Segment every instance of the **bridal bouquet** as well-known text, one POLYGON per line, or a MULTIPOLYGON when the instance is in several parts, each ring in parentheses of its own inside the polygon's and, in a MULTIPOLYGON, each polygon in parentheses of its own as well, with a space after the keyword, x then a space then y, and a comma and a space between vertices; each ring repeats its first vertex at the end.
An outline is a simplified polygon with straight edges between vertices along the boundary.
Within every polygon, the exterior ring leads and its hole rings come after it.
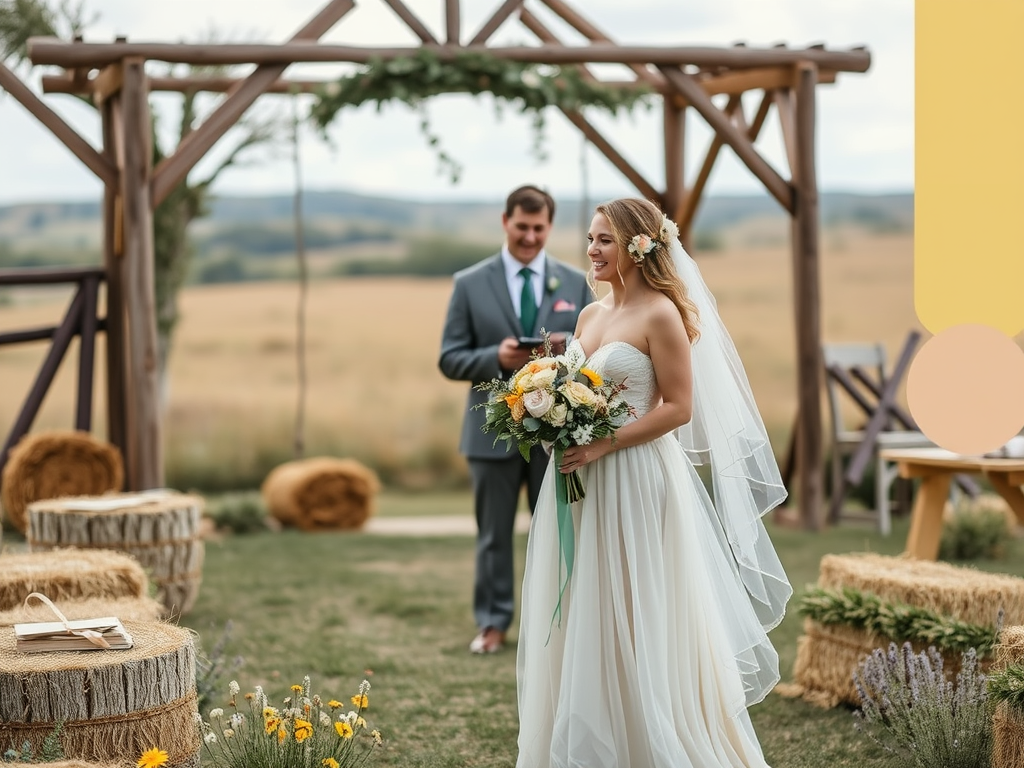
MULTIPOLYGON (((583 364, 572 363, 566 356, 552 356, 550 340, 546 338, 542 355, 536 356, 509 379, 497 379, 478 385, 478 389, 490 392, 492 397, 483 406, 486 410, 486 420, 482 430, 496 433, 495 443, 504 439, 509 446, 512 440, 517 441, 521 454, 528 460, 532 448, 538 444, 554 450, 558 465, 565 449, 571 446, 588 444, 596 439, 614 435, 617 428, 633 410, 620 394, 627 388, 623 382, 615 383, 606 381, 599 373, 583 364)), ((586 492, 576 470, 565 476, 568 501, 573 502, 583 498, 586 492)))

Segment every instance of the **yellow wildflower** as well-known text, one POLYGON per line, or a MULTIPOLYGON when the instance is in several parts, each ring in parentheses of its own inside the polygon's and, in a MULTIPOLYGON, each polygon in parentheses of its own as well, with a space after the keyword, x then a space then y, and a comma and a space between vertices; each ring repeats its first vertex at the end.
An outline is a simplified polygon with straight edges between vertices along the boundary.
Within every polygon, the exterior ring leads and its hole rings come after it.
POLYGON ((254 699, 254 697, 255 697, 253 692, 247 692, 244 696, 245 699, 250 701, 254 699))
POLYGON ((350 739, 353 734, 353 730, 351 726, 347 721, 335 722, 335 729, 339 736, 346 739, 350 739))
POLYGON ((265 733, 268 735, 272 734, 273 732, 281 726, 281 719, 278 717, 270 717, 265 720, 265 733))
POLYGON ((277 729, 277 738, 278 744, 283 743, 287 735, 287 733, 283 725, 277 729))
POLYGON ((383 740, 380 731, 375 729, 371 732, 371 736, 372 736, 376 745, 381 745, 383 740))
POLYGON ((368 708, 368 699, 367 695, 363 694, 358 694, 351 697, 351 701, 353 705, 362 709, 368 708))
POLYGON ((291 686, 291 690, 295 693, 301 693, 303 690, 303 686, 298 684, 296 684, 291 686))
POLYGON ((339 768, 339 764, 337 760, 333 757, 329 757, 322 760, 322 765, 326 768, 339 768))
POLYGON ((165 751, 155 747, 152 747, 141 754, 137 762, 138 768, 158 768, 166 764, 169 758, 168 753, 165 751))
POLYGON ((356 727, 361 729, 365 729, 367 724, 364 718, 358 716, 355 723, 356 727))
POLYGON ((262 714, 265 720, 277 716, 278 712, 276 708, 268 706, 263 708, 262 714))
POLYGON ((596 371, 584 367, 580 369, 580 373, 588 378, 592 386, 599 387, 603 385, 603 378, 596 371))
POLYGON ((336 709, 342 706, 342 703, 336 700, 331 699, 328 703, 328 706, 333 709, 336 709))
POLYGON ((308 721, 297 718, 294 723, 294 730, 295 740, 300 743, 313 734, 312 724, 308 721))

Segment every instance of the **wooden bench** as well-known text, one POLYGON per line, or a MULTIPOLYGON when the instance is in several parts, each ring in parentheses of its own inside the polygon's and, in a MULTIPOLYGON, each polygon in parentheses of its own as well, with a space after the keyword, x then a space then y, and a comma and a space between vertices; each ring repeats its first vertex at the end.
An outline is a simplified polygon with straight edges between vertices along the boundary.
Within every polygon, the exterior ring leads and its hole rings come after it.
POLYGON ((997 492, 1007 501, 1019 524, 1024 525, 1024 492, 1020 489, 1024 484, 1024 459, 1012 458, 989 458, 956 454, 940 448, 882 450, 881 454, 886 460, 896 463, 901 478, 920 478, 921 484, 914 503, 905 554, 915 558, 937 560, 941 539, 944 505, 948 495, 952 478, 958 473, 983 474, 997 492))

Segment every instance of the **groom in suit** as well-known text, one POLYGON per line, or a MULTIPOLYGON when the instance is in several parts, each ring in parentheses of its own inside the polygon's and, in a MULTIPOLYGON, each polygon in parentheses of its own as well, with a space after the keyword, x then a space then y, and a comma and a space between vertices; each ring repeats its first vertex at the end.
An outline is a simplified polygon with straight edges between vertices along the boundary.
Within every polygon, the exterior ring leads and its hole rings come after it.
POLYGON ((514 611, 514 572, 513 549, 514 521, 521 488, 526 483, 531 514, 535 506, 549 456, 541 448, 534 448, 529 463, 524 460, 514 444, 507 450, 503 441, 495 445, 493 434, 483 433, 484 409, 473 407, 487 401, 488 393, 476 390, 474 385, 513 373, 530 360, 532 348, 519 342, 520 337, 537 337, 542 329, 550 333, 556 354, 562 352, 575 326, 580 310, 594 298, 582 271, 551 259, 544 250, 556 207, 550 195, 535 186, 522 186, 508 196, 502 220, 506 240, 501 252, 457 273, 445 323, 439 365, 446 378, 471 382, 459 449, 467 458, 473 485, 475 511, 478 528, 474 593, 474 615, 479 631, 469 647, 472 653, 491 653, 501 649, 514 611))

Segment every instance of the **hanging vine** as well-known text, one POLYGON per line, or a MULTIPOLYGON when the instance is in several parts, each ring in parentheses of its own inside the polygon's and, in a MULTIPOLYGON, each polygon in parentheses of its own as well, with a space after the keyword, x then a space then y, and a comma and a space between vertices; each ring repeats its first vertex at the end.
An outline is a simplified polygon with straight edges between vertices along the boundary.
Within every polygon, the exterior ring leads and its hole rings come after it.
POLYGON ((433 51, 423 47, 415 55, 388 60, 372 59, 360 70, 320 89, 310 112, 310 119, 324 134, 343 107, 375 102, 379 111, 388 101, 399 101, 416 110, 420 118, 420 129, 429 146, 436 150, 442 170, 447 171, 452 183, 458 182, 463 167, 441 147, 440 137, 432 130, 424 101, 430 97, 446 93, 493 94, 496 111, 500 118, 503 103, 513 104, 522 113, 532 113, 534 136, 532 151, 539 161, 547 158, 544 148, 544 109, 551 106, 573 111, 592 106, 614 115, 621 110, 631 111, 638 103, 650 107, 650 91, 641 86, 617 87, 586 78, 577 65, 562 67, 512 61, 477 52, 461 52, 450 61, 444 61, 433 51))

